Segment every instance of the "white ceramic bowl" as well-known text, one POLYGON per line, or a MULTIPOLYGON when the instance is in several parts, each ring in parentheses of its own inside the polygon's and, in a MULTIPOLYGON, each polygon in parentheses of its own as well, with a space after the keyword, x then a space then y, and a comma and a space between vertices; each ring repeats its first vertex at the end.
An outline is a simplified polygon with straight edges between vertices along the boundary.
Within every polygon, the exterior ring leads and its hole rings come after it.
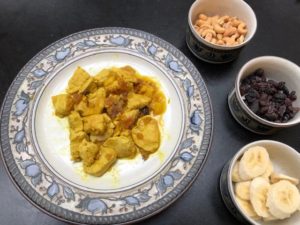
POLYGON ((300 153, 291 147, 287 145, 280 142, 269 140, 263 140, 250 143, 238 151, 235 155, 225 166, 222 172, 220 183, 221 193, 225 204, 231 213, 241 221, 255 225, 300 225, 300 211, 295 212, 291 217, 283 220, 265 222, 262 220, 254 220, 246 215, 241 209, 238 204, 235 197, 233 183, 231 178, 232 174, 233 167, 238 159, 239 160, 245 151, 254 146, 261 146, 266 148, 268 152, 274 167, 274 171, 281 173, 300 179, 300 153))
POLYGON ((257 28, 257 22, 255 14, 251 7, 243 0, 196 0, 190 8, 188 16, 188 25, 187 34, 186 38, 187 44, 191 51, 199 58, 205 61, 213 63, 225 63, 234 60, 238 55, 243 46, 244 46, 251 40, 255 33, 257 28), (235 16, 245 22, 247 26, 248 32, 243 43, 233 46, 226 46, 216 45, 209 42, 202 38, 196 31, 193 26, 193 25, 199 14, 199 13, 203 13, 209 16, 219 15, 222 16, 224 15, 235 16))
POLYGON ((239 89, 241 81, 246 77, 252 73, 257 69, 260 68, 264 69, 266 77, 273 80, 278 81, 284 81, 289 90, 290 91, 294 90, 298 96, 297 100, 293 102, 293 107, 300 107, 300 67, 288 60, 283 58, 272 56, 261 56, 253 59, 247 62, 240 70, 236 79, 235 84, 235 88, 229 96, 229 105, 231 112, 234 117, 241 125, 250 130, 256 133, 263 134, 270 134, 278 130, 286 127, 290 127, 300 123, 300 112, 297 113, 294 118, 284 123, 277 123, 269 121, 260 117, 250 110, 249 108, 243 100, 239 89))

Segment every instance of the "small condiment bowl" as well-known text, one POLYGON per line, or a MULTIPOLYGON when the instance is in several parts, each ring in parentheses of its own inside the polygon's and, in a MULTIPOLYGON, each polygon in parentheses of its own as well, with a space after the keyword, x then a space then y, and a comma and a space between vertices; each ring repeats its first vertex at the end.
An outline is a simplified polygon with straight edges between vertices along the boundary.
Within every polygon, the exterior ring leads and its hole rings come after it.
POLYGON ((233 60, 237 57, 244 46, 251 40, 254 35, 256 31, 257 26, 257 22, 255 14, 249 5, 245 1, 241 0, 196 0, 190 8, 188 16, 188 25, 186 35, 186 41, 188 46, 192 53, 200 59, 207 62, 214 63, 225 63, 229 62, 233 60), (215 44, 210 43, 200 36, 196 31, 193 25, 195 21, 200 13, 203 13, 209 16, 213 16, 217 15, 222 16, 224 15, 235 16, 239 19, 245 22, 247 26, 248 32, 243 43, 237 45, 231 46, 223 46, 215 44))
POLYGON ((242 157, 243 153, 251 147, 256 146, 261 146, 266 148, 268 152, 274 168, 274 171, 281 173, 300 179, 300 153, 291 147, 283 143, 275 141, 269 140, 262 140, 250 143, 239 150, 234 156, 224 167, 221 174, 220 179, 220 189, 222 198, 226 206, 231 213, 240 221, 245 224, 262 225, 296 225, 300 224, 300 210, 296 211, 291 217, 283 220, 272 221, 266 222, 262 220, 255 220, 246 215, 237 203, 234 192, 234 186, 232 180, 232 174, 233 168, 236 162, 242 157))
MULTIPOLYGON (((258 68, 262 68, 265 72, 267 79, 271 79, 277 81, 284 81, 289 91, 296 91, 296 94, 300 95, 300 67, 288 60, 283 58, 272 56, 261 56, 253 59, 247 62, 240 70, 236 79, 235 83, 235 87, 233 91, 228 95, 228 103, 231 113, 238 123, 247 129, 255 133, 262 134, 266 135, 271 134, 279 130, 284 128, 293 126, 300 123, 300 111, 295 116, 295 117, 286 122, 280 123, 272 122, 267 120, 260 117, 250 110, 250 109, 243 100, 240 91, 240 84, 242 79, 243 79, 252 73, 258 68)), ((300 107, 300 97, 292 103, 294 107, 300 107)))

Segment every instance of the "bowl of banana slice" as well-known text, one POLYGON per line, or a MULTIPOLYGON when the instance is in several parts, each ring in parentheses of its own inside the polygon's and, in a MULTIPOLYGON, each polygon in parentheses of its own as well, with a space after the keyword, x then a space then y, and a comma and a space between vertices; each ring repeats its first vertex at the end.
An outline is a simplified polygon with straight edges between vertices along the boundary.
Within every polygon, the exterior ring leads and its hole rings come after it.
POLYGON ((229 210, 237 219, 246 224, 263 225, 273 225, 277 224, 284 225, 293 225, 300 224, 300 188, 299 184, 300 176, 300 153, 291 147, 280 142, 268 140, 261 140, 249 144, 240 149, 236 154, 224 167, 220 179, 220 187, 221 195, 226 206, 229 210))

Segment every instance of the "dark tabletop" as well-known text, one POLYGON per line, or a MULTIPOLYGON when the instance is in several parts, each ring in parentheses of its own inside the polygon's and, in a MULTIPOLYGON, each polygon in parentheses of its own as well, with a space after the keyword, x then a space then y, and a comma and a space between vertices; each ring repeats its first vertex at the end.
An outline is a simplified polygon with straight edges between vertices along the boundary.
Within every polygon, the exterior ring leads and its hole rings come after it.
MULTIPOLYGON (((161 37, 178 48, 191 60, 201 73, 207 85, 210 95, 214 112, 214 131, 210 154, 201 173, 189 190, 173 204, 162 212, 140 223, 142 224, 171 225, 181 224, 234 225, 239 223, 227 210, 220 197, 218 185, 220 172, 225 162, 230 159, 237 150, 249 142, 266 138, 249 132, 236 123, 229 112, 227 105, 227 95, 233 86, 236 75, 243 64, 254 57, 265 55, 274 55, 286 58, 300 65, 300 0, 255 0, 247 1, 254 10, 258 21, 258 29, 253 39, 243 50, 238 59, 231 63, 223 65, 213 65, 202 62, 194 57, 189 51, 185 42, 185 32, 188 10, 194 0, 85 0, 49 0, 45 1, 35 0, 0 0, 0 101, 1 103, 10 84, 20 69, 39 51, 53 42, 67 35, 83 30, 99 27, 116 26, 140 29, 161 37)), ((1 160, 0 165, 0 225, 61 225, 66 224, 44 214, 27 202, 16 189, 7 176, 1 160)), ((300 125, 277 133, 267 138, 281 141, 295 148, 300 150, 300 125)))

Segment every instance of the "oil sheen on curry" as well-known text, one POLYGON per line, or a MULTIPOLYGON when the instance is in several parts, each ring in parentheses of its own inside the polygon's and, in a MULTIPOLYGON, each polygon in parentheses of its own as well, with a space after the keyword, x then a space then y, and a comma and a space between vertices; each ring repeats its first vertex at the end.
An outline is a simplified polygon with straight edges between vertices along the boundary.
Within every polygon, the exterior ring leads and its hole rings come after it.
POLYGON ((76 70, 71 78, 70 78, 66 92, 52 97, 52 101, 55 111, 55 115, 62 118, 67 116, 69 124, 69 132, 71 160, 83 162, 83 168, 86 173, 95 176, 101 176, 113 166, 118 159, 123 158, 132 159, 138 154, 142 154, 144 160, 159 149, 161 141, 161 135, 159 123, 156 117, 163 114, 166 110, 166 98, 159 86, 155 81, 148 77, 141 75, 130 66, 127 66, 118 68, 114 67, 101 70, 97 75, 92 76, 79 66, 76 70))

